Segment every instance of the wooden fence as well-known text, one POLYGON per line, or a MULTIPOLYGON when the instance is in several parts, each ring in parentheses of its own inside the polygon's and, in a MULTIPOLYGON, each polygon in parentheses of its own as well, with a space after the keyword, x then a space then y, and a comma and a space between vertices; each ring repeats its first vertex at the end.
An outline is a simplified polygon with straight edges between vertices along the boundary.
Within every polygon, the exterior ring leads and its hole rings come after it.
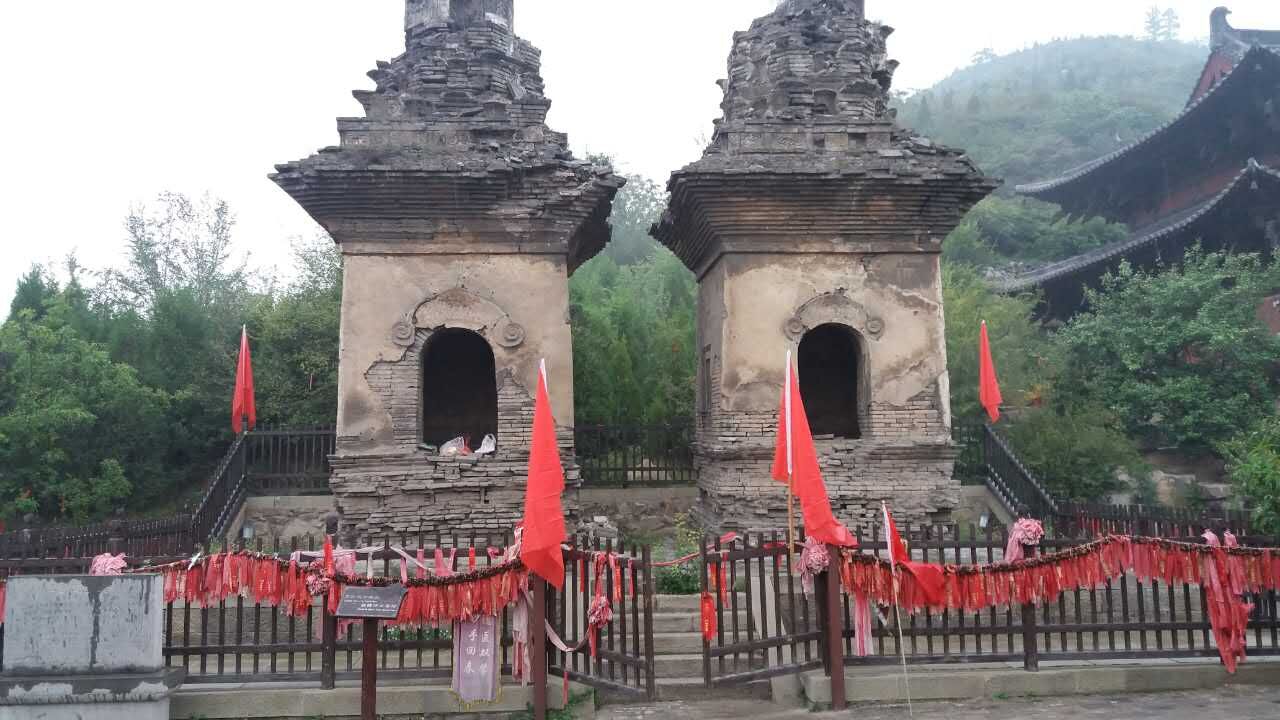
MULTIPOLYGON (((317 597, 304 615, 295 618, 237 595, 208 608, 175 601, 164 608, 164 658, 167 667, 185 668, 187 683, 308 682, 330 689, 339 680, 360 678, 363 623, 343 622, 330 615, 322 599, 317 597)), ((572 680, 638 697, 652 697, 656 686, 653 654, 653 582, 647 548, 620 548, 576 538, 567 553, 565 590, 548 595, 546 617, 574 651, 548 650, 552 674, 568 673, 572 680), (604 581, 612 588, 615 563, 627 590, 613 606, 613 619, 600 630, 598 657, 591 659, 588 646, 576 647, 585 635, 587 611, 596 588, 581 583, 583 562, 613 556, 618 561, 604 564, 604 581)), ((452 628, 403 629, 382 627, 377 638, 379 676, 442 679, 452 676, 452 628)), ((466 569, 470 549, 475 549, 477 568, 483 569, 500 562, 488 550, 507 546, 508 536, 415 536, 361 540, 356 574, 399 579, 404 559, 391 546, 407 547, 412 556, 420 546, 431 557, 436 549, 457 550, 457 568, 466 569)), ((0 578, 21 574, 87 574, 92 557, 0 559, 0 578)), ((297 550, 318 554, 323 540, 317 536, 265 543, 258 539, 250 548, 285 558, 297 550)), ((502 674, 510 676, 514 650, 510 608, 500 618, 499 658, 502 674)), ((184 556, 158 556, 144 559, 131 558, 131 566, 181 561, 184 556)), ((0 630, 0 659, 3 654, 3 634, 0 630)), ((416 569, 405 568, 412 577, 416 569)))
MULTIPOLYGON (((904 654, 909 664, 1019 663, 1033 671, 1044 661, 1136 660, 1178 658, 1217 658, 1203 588, 1179 582, 1139 581, 1132 573, 1090 589, 1070 591, 1043 605, 990 608, 974 613, 955 610, 900 613, 890 606, 873 612, 870 655, 856 657, 852 599, 841 591, 831 615, 824 573, 817 576, 814 596, 803 593, 783 533, 748 534, 727 543, 710 536, 703 541, 703 586, 713 597, 718 630, 704 646, 704 679, 709 688, 832 667, 831 628, 839 628, 838 655, 845 666, 899 664, 904 654), (725 592, 718 591, 717 577, 723 573, 725 592)), ((944 564, 990 564, 1002 561, 1007 540, 1005 528, 946 525, 904 527, 912 556, 917 561, 944 564)), ((1255 606, 1249 621, 1248 654, 1280 656, 1280 602, 1273 590, 1245 598, 1255 606)), ((861 550, 887 559, 886 545, 878 526, 857 531, 861 550)), ((1093 538, 1048 532, 1041 551, 1050 552, 1080 545, 1093 538)), ((1243 538, 1247 545, 1272 546, 1274 538, 1243 538)), ((1194 534, 1180 539, 1199 543, 1194 534)))

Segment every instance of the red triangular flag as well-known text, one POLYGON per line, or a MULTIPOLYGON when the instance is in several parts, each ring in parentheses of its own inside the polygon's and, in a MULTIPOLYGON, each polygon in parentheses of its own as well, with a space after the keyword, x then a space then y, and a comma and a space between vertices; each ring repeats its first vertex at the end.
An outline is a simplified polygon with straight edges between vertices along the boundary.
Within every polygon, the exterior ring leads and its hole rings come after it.
POLYGON ((561 500, 565 482, 556 435, 556 428, 547 393, 544 362, 540 369, 536 396, 530 457, 529 461, 520 558, 527 568, 559 590, 564 586, 564 563, 561 545, 567 538, 561 500))
POLYGON ((896 566, 910 560, 910 556, 886 504, 882 502, 882 507, 889 558, 891 566, 896 566))
POLYGON ((980 403, 986 410, 991 422, 997 422, 1000 416, 1000 407, 1003 401, 991 353, 986 323, 983 320, 980 332, 980 403))
POLYGON ((251 359, 247 332, 247 328, 242 327, 242 338, 237 366, 235 386, 232 403, 232 430, 238 434, 242 431, 243 418, 248 417, 248 429, 252 430, 256 424, 256 412, 251 359))
POLYGON ((814 444, 799 389, 798 381, 788 354, 787 363, 787 379, 783 391, 772 476, 785 484, 789 478, 801 503, 802 515, 808 535, 823 543, 845 547, 857 547, 857 541, 843 524, 838 521, 833 514, 822 476, 814 444))

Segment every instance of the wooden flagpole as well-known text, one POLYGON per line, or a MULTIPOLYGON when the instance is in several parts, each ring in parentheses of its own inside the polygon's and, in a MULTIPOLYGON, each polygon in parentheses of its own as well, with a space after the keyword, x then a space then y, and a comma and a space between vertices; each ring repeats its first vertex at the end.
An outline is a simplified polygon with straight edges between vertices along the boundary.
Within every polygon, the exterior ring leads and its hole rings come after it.
POLYGON ((890 536, 889 529, 887 504, 882 501, 882 515, 884 522, 886 545, 888 549, 891 565, 895 621, 899 651, 904 679, 904 686, 908 705, 909 717, 914 717, 908 670, 905 653, 905 646, 900 613, 899 588, 899 563, 895 556, 895 544, 890 536))
POLYGON ((792 380, 792 352, 788 350, 786 358, 786 369, 784 379, 784 411, 786 416, 785 420, 788 482, 787 489, 788 555, 793 556, 795 551, 794 493, 793 446, 794 448, 792 421, 792 398, 791 394, 792 380))

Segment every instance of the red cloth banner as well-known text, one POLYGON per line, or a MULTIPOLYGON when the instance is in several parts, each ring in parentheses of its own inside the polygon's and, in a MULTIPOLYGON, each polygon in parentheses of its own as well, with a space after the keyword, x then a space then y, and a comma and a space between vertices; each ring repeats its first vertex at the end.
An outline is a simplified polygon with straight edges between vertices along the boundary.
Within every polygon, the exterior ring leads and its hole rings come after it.
POLYGON ((564 561, 561 546, 567 537, 561 499, 565 484, 564 472, 561 463, 554 419, 551 411, 546 381, 545 361, 540 368, 536 397, 523 522, 524 530, 520 553, 520 558, 528 568, 558 590, 564 586, 564 561))
POLYGON ((820 469, 816 451, 800 392, 797 378, 788 355, 785 385, 780 406, 779 421, 772 474, 773 478, 784 483, 790 481, 800 502, 805 527, 809 535, 822 543, 843 547, 857 547, 857 541, 845 526, 836 519, 833 513, 820 469))
POLYGON ((244 419, 247 418, 247 429, 252 430, 256 424, 256 412, 252 365, 246 327, 242 327, 242 335, 236 373, 235 385, 232 401, 232 414, 231 423, 233 431, 238 434, 242 432, 244 419))
POLYGON ((983 320, 980 331, 980 381, 979 394, 981 406, 987 411, 988 416, 993 423, 998 421, 1000 416, 1000 407, 1003 401, 991 352, 986 322, 983 320))

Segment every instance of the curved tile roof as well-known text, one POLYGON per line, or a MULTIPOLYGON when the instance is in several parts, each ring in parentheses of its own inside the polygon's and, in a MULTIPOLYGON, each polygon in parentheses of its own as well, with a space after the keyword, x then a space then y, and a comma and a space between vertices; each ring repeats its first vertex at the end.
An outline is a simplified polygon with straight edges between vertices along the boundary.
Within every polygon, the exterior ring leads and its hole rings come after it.
POLYGON ((1026 291, 1059 277, 1073 274, 1085 268, 1104 263, 1186 229, 1211 212, 1238 190, 1247 185, 1247 181, 1261 175, 1280 180, 1280 170, 1265 166, 1251 159, 1243 170, 1217 195, 1204 202, 1167 217, 1132 234, 1128 239, 1107 245, 1069 259, 1049 264, 996 284, 998 291, 1008 293, 1026 291))
POLYGON ((1043 181, 1016 186, 1015 191, 1025 195, 1036 196, 1069 184, 1081 179, 1102 167, 1115 162, 1133 153, 1180 124, 1186 118, 1217 98, 1225 88, 1232 84, 1233 80, 1242 76, 1241 68, 1246 66, 1248 61, 1265 57, 1280 61, 1280 50, 1260 45, 1251 48, 1238 65, 1225 77, 1210 90, 1189 105, 1180 113, 1172 119, 1131 144, 1104 156, 1084 164, 1056 178, 1043 181))

